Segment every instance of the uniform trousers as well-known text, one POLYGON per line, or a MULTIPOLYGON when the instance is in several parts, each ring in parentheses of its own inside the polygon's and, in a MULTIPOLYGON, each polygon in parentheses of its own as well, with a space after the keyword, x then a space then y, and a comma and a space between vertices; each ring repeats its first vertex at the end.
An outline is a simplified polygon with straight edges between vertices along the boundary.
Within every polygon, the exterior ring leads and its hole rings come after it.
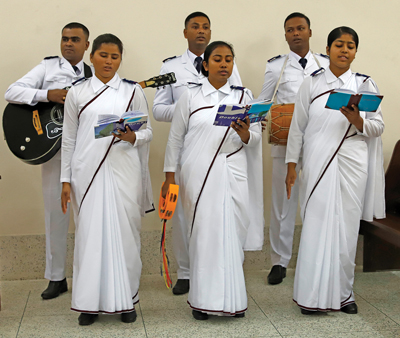
MULTIPOLYGON (((285 157, 273 157, 272 188, 272 199, 270 225, 271 260, 272 265, 280 265, 284 267, 288 266, 292 253, 293 239, 296 215, 298 206, 299 187, 298 178, 295 184, 292 188, 290 201, 287 198, 286 187, 285 183, 287 170, 287 166, 285 163, 285 157)), ((298 176, 301 166, 301 157, 296 167, 296 171, 298 176)))
POLYGON ((46 261, 45 278, 52 281, 62 281, 65 277, 66 271, 67 239, 69 223, 69 206, 66 214, 63 214, 61 207, 61 199, 62 183, 60 183, 61 161, 61 150, 51 159, 42 165, 42 186, 45 214, 46 244, 46 261))
MULTIPOLYGON (((172 238, 173 250, 178 266, 177 274, 179 279, 190 279, 190 268, 189 249, 189 245, 188 226, 185 221, 184 215, 184 211, 182 205, 180 194, 179 193, 178 199, 173 217, 172 238)), ((179 184, 179 180, 180 166, 176 170, 175 176, 176 184, 180 185, 179 184)))

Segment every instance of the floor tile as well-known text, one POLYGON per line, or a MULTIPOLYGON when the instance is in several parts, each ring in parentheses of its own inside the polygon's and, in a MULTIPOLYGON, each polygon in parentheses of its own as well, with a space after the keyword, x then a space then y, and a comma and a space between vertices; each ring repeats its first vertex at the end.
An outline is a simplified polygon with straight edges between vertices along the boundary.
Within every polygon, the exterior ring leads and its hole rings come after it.
POLYGON ((32 337, 39 338, 62 338, 79 337, 90 338, 94 337, 98 338, 129 337, 146 337, 142 319, 138 310, 138 317, 135 323, 122 323, 120 320, 120 315, 100 315, 97 321, 93 324, 89 326, 78 326, 78 313, 70 313, 65 315, 43 316, 38 316, 24 317, 19 331, 18 338, 32 337))
MULTIPOLYGON (((17 334, 21 319, 16 317, 5 318, 0 315, 0 338, 15 338, 17 334)), ((3 310, 0 313, 1 314, 3 310)))
POLYGON ((30 281, 0 281, 1 303, 0 320, 5 318, 12 317, 16 317, 20 320, 22 317, 28 298, 30 295, 30 281))
POLYGON ((225 337, 280 337, 279 333, 251 299, 249 299, 248 310, 245 318, 239 318, 210 316, 208 320, 204 321, 197 321, 192 316, 190 307, 187 305, 185 309, 177 310, 143 310, 143 317, 147 334, 149 338, 168 337, 216 337, 220 338, 225 337))

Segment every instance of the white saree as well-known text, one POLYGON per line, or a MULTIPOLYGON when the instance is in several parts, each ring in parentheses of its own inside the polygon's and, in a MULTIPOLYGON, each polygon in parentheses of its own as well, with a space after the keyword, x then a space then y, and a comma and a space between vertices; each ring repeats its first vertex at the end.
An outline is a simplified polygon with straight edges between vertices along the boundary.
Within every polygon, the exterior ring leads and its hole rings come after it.
POLYGON ((174 115, 166 151, 164 172, 175 172, 179 160, 181 168, 179 177, 180 189, 186 224, 188 228, 190 264, 190 288, 188 302, 194 310, 220 315, 233 315, 243 312, 247 309, 247 298, 243 271, 244 249, 258 249, 262 247, 263 213, 261 143, 261 130, 259 122, 250 126, 250 139, 247 145, 243 144, 235 131, 226 127, 213 126, 218 106, 222 104, 247 103, 251 98, 251 92, 245 89, 231 89, 228 84, 217 90, 206 79, 201 86, 191 88, 179 99, 174 115))
POLYGON ((95 77, 72 87, 66 98, 62 150, 62 163, 61 182, 70 182, 72 190, 71 200, 74 212, 76 229, 74 260, 72 301, 71 310, 88 313, 118 313, 132 311, 138 300, 138 290, 141 271, 140 248, 140 236, 141 218, 146 210, 152 209, 152 199, 148 163, 149 142, 152 138, 152 131, 149 120, 146 129, 136 133, 137 138, 134 145, 123 141, 111 144, 113 137, 94 139, 94 127, 97 123, 99 114, 111 113, 121 115, 128 110, 138 110, 148 114, 147 102, 140 86, 120 79, 117 74, 105 85, 95 77))
POLYGON ((384 200, 384 179, 381 135, 384 129, 384 125, 380 109, 375 113, 359 112, 364 121, 363 133, 350 124, 341 112, 324 108, 329 95, 328 90, 341 87, 355 91, 364 90, 378 92, 376 85, 370 78, 348 71, 338 78, 328 68, 324 73, 305 79, 296 99, 294 115, 290 129, 285 163, 293 162, 297 163, 301 149, 303 149, 303 160, 300 195, 301 209, 303 224, 295 277, 293 299, 302 309, 319 311, 338 310, 342 307, 354 302, 353 287, 356 250, 360 218, 372 220, 373 216, 379 218, 385 217, 384 200))

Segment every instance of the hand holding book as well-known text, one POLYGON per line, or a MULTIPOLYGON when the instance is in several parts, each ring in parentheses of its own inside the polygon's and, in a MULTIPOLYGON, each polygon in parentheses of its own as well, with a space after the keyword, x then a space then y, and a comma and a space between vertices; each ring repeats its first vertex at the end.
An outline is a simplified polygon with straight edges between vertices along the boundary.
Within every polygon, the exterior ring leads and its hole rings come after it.
POLYGON ((344 89, 334 89, 330 94, 327 102, 325 108, 336 110, 339 110, 343 107, 352 108, 353 105, 357 106, 360 111, 371 112, 376 112, 383 98, 383 96, 373 92, 363 91, 356 93, 350 90, 344 89))

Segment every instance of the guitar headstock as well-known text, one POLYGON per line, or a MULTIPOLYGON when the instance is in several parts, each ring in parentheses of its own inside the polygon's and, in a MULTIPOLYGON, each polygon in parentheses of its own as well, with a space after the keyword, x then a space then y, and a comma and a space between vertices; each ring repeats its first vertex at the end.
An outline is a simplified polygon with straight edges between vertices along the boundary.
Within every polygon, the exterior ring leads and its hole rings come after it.
POLYGON ((142 86, 143 88, 150 87, 155 88, 175 83, 177 82, 174 72, 170 72, 172 73, 169 73, 153 77, 146 81, 144 81, 144 87, 142 86))

